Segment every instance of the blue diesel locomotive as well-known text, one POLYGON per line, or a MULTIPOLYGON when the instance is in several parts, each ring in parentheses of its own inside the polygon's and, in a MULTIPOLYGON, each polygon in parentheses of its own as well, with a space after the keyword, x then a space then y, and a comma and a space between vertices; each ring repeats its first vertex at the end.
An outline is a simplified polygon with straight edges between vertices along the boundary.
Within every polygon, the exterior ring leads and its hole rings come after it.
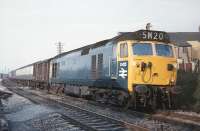
POLYGON ((156 109, 160 105, 164 105, 171 108, 172 100, 172 90, 176 83, 176 59, 174 51, 174 46, 170 42, 169 36, 166 32, 145 30, 138 30, 140 31, 122 33, 114 38, 105 40, 80 48, 60 54, 50 59, 45 61, 47 69, 40 67, 39 71, 39 64, 35 63, 33 71, 33 79, 29 81, 29 85, 37 85, 51 87, 60 86, 58 87, 63 87, 63 91, 67 94, 71 94, 83 97, 87 97, 99 101, 109 102, 121 105, 134 106, 135 108, 139 106, 149 106, 156 109), (36 72, 43 72, 42 69, 45 69, 46 75, 43 74, 45 80, 44 85, 41 85, 43 77, 38 77, 36 72))

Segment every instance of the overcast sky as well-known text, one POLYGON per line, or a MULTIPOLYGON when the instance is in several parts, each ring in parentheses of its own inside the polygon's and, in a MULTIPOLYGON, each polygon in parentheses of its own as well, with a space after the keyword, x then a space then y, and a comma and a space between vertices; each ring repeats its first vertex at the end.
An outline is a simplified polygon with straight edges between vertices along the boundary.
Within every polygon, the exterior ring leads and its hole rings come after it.
POLYGON ((64 51, 68 51, 92 43, 115 36, 119 31, 134 31, 145 27, 147 22, 151 22, 153 26, 153 29, 175 32, 191 32, 198 31, 198 27, 200 24, 200 0, 0 0, 0 72, 4 71, 6 68, 11 70, 24 65, 32 63, 36 61, 48 58, 56 55, 56 48, 55 43, 59 41, 64 42, 64 51))

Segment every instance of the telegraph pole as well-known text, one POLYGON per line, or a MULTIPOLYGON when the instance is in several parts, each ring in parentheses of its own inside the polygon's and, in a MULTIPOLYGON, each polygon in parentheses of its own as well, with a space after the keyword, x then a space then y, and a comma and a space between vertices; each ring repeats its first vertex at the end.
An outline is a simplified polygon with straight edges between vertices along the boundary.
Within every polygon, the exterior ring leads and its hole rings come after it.
POLYGON ((57 54, 61 54, 63 50, 63 43, 59 42, 57 44, 56 42, 57 50, 57 54))

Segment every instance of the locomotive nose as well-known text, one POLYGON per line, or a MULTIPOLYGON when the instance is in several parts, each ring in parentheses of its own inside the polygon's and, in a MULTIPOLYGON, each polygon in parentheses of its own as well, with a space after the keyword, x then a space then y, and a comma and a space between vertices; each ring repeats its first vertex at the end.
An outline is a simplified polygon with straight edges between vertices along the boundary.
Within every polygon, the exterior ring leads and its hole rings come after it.
POLYGON ((135 84, 143 84, 160 85, 168 85, 173 82, 174 84, 176 76, 176 64, 175 66, 176 61, 174 59, 170 58, 161 58, 156 56, 153 56, 144 58, 144 56, 143 59, 139 58, 134 59, 135 63, 133 67, 133 74, 135 74, 133 77, 135 84))

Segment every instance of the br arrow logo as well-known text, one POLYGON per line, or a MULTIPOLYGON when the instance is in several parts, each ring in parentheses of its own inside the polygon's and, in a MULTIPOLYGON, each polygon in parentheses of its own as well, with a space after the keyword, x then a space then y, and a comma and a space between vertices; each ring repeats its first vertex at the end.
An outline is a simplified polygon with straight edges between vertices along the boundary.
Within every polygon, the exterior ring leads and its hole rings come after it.
POLYGON ((123 78, 124 80, 127 76, 127 70, 126 70, 123 68, 122 67, 119 71, 119 76, 123 78))

